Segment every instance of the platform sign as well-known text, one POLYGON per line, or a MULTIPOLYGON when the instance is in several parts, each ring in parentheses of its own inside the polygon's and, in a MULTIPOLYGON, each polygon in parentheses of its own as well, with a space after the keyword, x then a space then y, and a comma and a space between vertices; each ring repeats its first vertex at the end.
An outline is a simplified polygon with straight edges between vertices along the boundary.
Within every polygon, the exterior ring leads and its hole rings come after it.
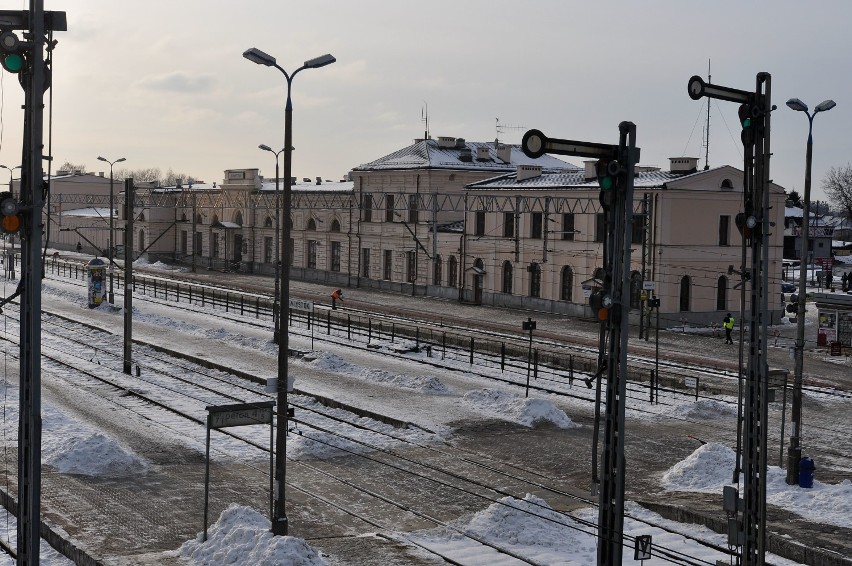
POLYGON ((314 304, 312 301, 296 299, 289 298, 289 308, 296 311, 312 313, 314 310, 314 304))
POLYGON ((272 508, 273 503, 274 453, 274 440, 273 409, 276 401, 261 401, 254 403, 234 404, 205 407, 208 411, 207 420, 205 480, 203 517, 204 527, 204 541, 207 541, 210 460, 210 431, 229 427, 265 424, 270 424, 270 464, 269 475, 270 479, 269 494, 270 512, 272 508))
POLYGON ((272 424, 272 419, 274 402, 264 402, 256 404, 239 404, 208 407, 208 426, 212 429, 217 429, 235 426, 241 426, 261 424, 272 424))
POLYGON ((653 281, 643 281, 642 289, 648 291, 653 291, 655 288, 655 282, 653 281))

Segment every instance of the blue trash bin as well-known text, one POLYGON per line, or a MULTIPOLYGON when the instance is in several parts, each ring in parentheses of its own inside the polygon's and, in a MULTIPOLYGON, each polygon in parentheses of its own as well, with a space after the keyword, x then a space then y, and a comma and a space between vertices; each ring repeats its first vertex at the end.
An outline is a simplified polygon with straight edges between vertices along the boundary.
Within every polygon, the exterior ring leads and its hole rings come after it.
POLYGON ((813 476, 815 468, 815 465, 812 459, 806 456, 799 461, 799 476, 798 485, 802 488, 813 488, 813 476))

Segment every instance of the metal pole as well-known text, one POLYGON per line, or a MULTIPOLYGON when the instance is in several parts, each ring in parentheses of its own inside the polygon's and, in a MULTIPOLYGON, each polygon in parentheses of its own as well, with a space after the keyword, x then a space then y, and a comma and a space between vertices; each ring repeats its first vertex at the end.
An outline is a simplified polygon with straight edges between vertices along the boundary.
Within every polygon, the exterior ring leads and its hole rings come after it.
POLYGON ((279 299, 281 277, 282 261, 281 249, 280 216, 281 212, 280 191, 279 152, 275 152, 276 162, 276 187, 275 198, 276 202, 275 235, 275 262, 276 260, 275 273, 274 319, 274 343, 279 345, 281 324, 281 305, 279 299))
POLYGON ((132 279, 133 251, 133 227, 134 205, 134 187, 132 178, 126 178, 125 183, 125 206, 126 222, 124 238, 125 250, 124 308, 124 333, 123 356, 123 370, 125 374, 131 375, 132 319, 132 279))
POLYGON ((109 201, 110 205, 109 216, 109 242, 108 259, 109 281, 108 303, 114 304, 114 293, 113 252, 114 246, 113 242, 114 220, 114 191, 113 162, 110 162, 110 197, 109 201))

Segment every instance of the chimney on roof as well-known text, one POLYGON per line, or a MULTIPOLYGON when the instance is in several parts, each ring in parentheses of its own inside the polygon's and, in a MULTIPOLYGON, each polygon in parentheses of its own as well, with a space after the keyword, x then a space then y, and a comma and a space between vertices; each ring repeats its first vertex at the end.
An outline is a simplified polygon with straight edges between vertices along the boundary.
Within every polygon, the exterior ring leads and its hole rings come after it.
POLYGON ((455 141, 455 146, 457 149, 461 149, 466 147, 466 142, 464 138, 456 138, 455 141))
POLYGON ((456 139, 454 137, 440 136, 438 138, 438 148, 450 148, 454 147, 456 143, 456 139))
POLYGON ((464 147, 460 151, 459 160, 463 162, 472 162, 473 160, 472 153, 470 148, 464 147))
POLYGON ((597 178, 596 167, 597 160, 585 160, 584 163, 585 168, 584 173, 584 177, 585 181, 589 181, 593 180, 597 178))
POLYGON ((511 146, 503 144, 499 144, 496 149, 497 157, 505 163, 511 163, 511 146))
POLYGON ((100 172, 97 174, 101 177, 104 177, 105 175, 105 173, 104 172, 100 172))
POLYGON ((316 177, 316 185, 320 185, 322 184, 322 180, 321 177, 316 177))
POLYGON ((477 146, 477 152, 476 159, 479 161, 489 161, 491 160, 489 148, 486 146, 477 146))
POLYGON ((518 165, 517 168, 516 180, 521 181, 533 178, 540 177, 542 172, 542 167, 538 165, 518 165))
POLYGON ((697 166, 699 158, 695 157, 672 157, 670 160, 670 173, 681 173, 685 174, 689 173, 693 173, 697 171, 697 166))

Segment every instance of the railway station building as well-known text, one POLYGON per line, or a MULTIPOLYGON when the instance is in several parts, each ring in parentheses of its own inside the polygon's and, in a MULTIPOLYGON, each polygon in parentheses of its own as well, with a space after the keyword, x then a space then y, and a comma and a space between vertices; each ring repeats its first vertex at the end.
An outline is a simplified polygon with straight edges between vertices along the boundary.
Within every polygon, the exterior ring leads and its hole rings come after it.
MULTIPOLYGON (((591 162, 579 167, 548 155, 532 161, 516 146, 492 142, 468 142, 455 136, 420 140, 384 157, 352 169, 347 180, 293 179, 291 213, 287 219, 279 204, 283 180, 263 178, 258 169, 226 169, 222 184, 136 188, 132 257, 178 264, 197 270, 236 271, 266 275, 275 274, 276 239, 287 220, 291 227, 290 242, 280 242, 282 256, 291 263, 291 278, 326 283, 331 287, 369 287, 416 295, 434 296, 478 304, 500 305, 589 317, 588 296, 601 281, 603 227, 598 185, 591 162)), ((637 166, 635 173, 634 218, 630 299, 634 318, 652 294, 660 299, 660 326, 719 323, 727 312, 739 311, 742 241, 734 220, 742 208, 742 170, 728 166, 698 171, 696 158, 672 158, 668 168, 637 166)), ((784 217, 784 190, 773 183, 770 188, 770 213, 774 227, 768 252, 771 290, 781 279, 784 217)), ((771 324, 780 321, 784 307, 780 291, 770 294, 771 324)), ((115 229, 123 231, 126 221, 121 210, 115 229)), ((71 250, 78 240, 55 244, 71 250)))

